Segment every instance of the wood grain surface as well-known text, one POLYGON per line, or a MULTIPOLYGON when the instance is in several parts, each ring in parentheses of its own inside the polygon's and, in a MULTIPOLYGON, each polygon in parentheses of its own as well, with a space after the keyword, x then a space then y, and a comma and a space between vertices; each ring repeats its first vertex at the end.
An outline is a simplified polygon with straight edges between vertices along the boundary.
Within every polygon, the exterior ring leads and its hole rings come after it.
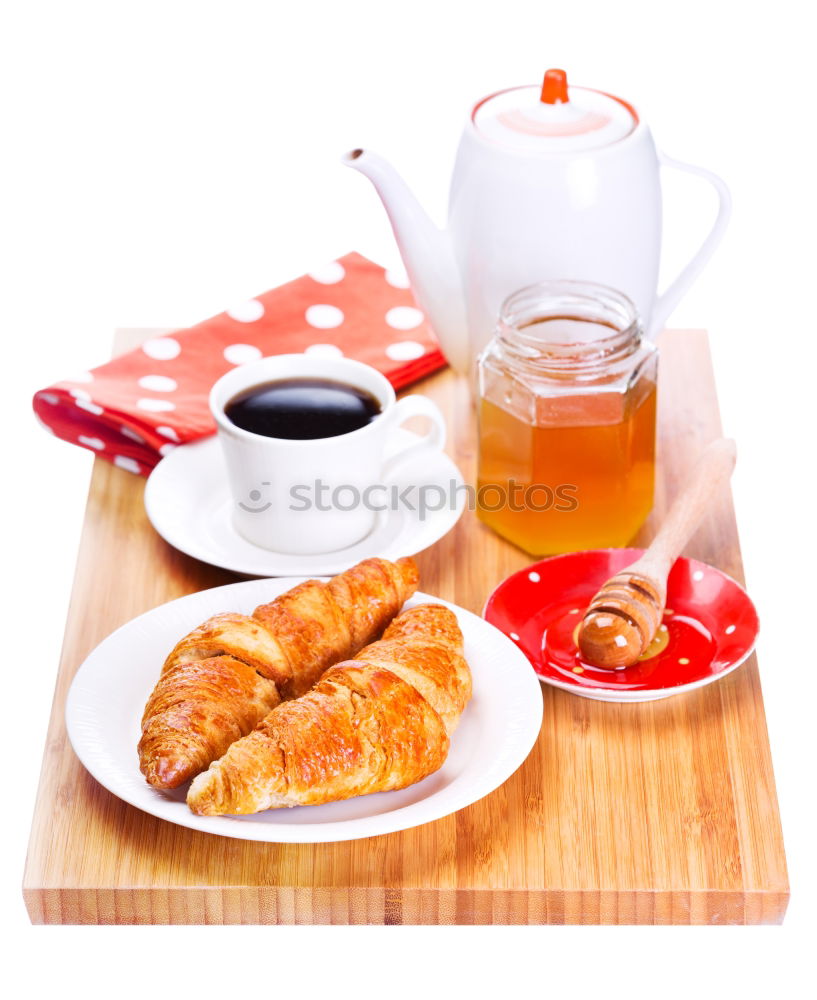
MULTIPOLYGON (((32 922, 73 924, 306 923, 432 923, 727 924, 780 922, 788 902, 788 881, 756 658, 716 684, 661 702, 631 705, 597 703, 545 686, 543 726, 538 742, 524 765, 497 791, 453 816, 404 832, 355 842, 321 845, 262 844, 212 836, 166 823, 117 800, 83 770, 67 741, 63 715, 66 694, 75 671, 94 646, 123 622, 170 599, 237 579, 175 551, 153 531, 142 508, 143 479, 97 459, 94 468, 25 870, 23 892, 32 922)), ((666 331, 661 338, 659 473, 654 518, 660 518, 703 446, 721 430, 705 332, 666 331)), ((419 557, 422 589, 478 613, 495 584, 532 560, 465 514, 454 531, 419 557)), ((445 412, 450 432, 449 450, 469 481, 475 477, 475 419, 465 381, 445 371, 412 388, 432 396, 445 412)), ((725 492, 687 547, 686 554, 710 562, 742 581, 741 560, 731 500, 725 492)), ((117 336, 117 349, 123 350, 154 331, 126 331, 117 336)), ((649 523, 640 542, 652 536, 649 523)))

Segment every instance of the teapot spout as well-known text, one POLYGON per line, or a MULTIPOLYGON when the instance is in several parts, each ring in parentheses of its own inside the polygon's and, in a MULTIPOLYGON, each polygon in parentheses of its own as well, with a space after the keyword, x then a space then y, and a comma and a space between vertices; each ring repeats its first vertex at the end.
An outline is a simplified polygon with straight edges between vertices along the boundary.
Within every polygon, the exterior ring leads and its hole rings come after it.
POLYGON ((386 209, 417 303, 428 319, 450 364, 459 371, 468 371, 472 360, 469 356, 466 332, 465 305, 458 268, 448 234, 436 227, 395 169, 381 157, 367 150, 356 149, 344 154, 342 163, 365 175, 372 182, 386 209))

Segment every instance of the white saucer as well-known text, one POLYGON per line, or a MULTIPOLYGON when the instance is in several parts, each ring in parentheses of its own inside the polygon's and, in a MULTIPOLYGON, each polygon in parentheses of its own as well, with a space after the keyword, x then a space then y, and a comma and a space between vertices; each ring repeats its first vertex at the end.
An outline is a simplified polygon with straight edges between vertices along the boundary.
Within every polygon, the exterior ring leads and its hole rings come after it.
MULTIPOLYGON (((379 513, 374 529, 365 539, 346 549, 320 555, 295 555, 268 551, 249 543, 236 532, 230 516, 233 503, 226 478, 226 468, 218 438, 211 437, 173 449, 153 470, 146 484, 144 499, 147 515, 157 532, 171 545, 194 558, 239 573, 256 576, 309 576, 338 574, 363 559, 376 556, 392 560, 422 551, 448 533, 460 517, 465 505, 464 489, 457 489, 455 507, 427 513, 422 520, 418 510, 401 509, 379 513)), ((398 477, 387 484, 396 483, 401 489, 407 486, 437 485, 448 491, 452 480, 460 487, 464 482, 457 466, 442 452, 430 458, 426 453, 414 463, 406 463, 398 477)), ((396 450, 419 436, 405 429, 397 429, 390 445, 396 450)))

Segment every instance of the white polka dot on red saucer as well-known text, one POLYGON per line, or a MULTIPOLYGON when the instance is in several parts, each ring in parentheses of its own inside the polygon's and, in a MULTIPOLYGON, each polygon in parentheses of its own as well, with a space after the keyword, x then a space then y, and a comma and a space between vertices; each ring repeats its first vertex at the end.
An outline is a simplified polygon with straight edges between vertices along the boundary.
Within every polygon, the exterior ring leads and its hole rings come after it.
POLYGON ((179 442, 178 434, 174 428, 167 426, 160 426, 156 428, 156 432, 160 435, 172 441, 179 442))
POLYGON ((410 287, 409 279, 405 271, 401 269, 388 269, 385 273, 385 279, 387 283, 393 287, 401 289, 406 289, 410 287))
POLYGON ((232 344, 225 348, 223 352, 224 358, 232 364, 239 365, 258 360, 263 356, 261 351, 257 346, 246 344, 232 344))
POLYGON ((141 470, 140 464, 130 457, 117 455, 114 459, 114 465, 127 471, 138 474, 141 470))
POLYGON ((59 397, 51 393, 42 392, 38 394, 38 398, 52 405, 56 405, 59 401, 59 397))
POLYGON ((331 344, 314 344, 306 348, 304 353, 311 356, 324 357, 343 357, 343 352, 338 346, 331 344))
POLYGON ((170 443, 163 445, 159 448, 159 454, 163 457, 167 455, 177 447, 177 445, 170 443))
POLYGON ((90 395, 86 390, 73 388, 69 390, 69 394, 76 400, 83 400, 88 401, 91 399, 90 395))
POLYGON ((262 303, 257 299, 251 299, 247 301, 236 305, 227 310, 227 315, 231 318, 239 322, 248 323, 254 322, 263 317, 265 311, 262 303))
POLYGON ((101 439, 93 437, 83 436, 82 435, 78 437, 79 443, 95 450, 104 450, 104 443, 101 439))
POLYGON ((137 401, 137 406, 141 409, 150 412, 168 412, 175 409, 175 404, 167 400, 145 398, 137 401))
POLYGON ((335 306, 327 304, 317 304, 309 307, 306 311, 305 316, 306 321, 312 326, 318 329, 330 329, 340 326, 344 320, 344 315, 341 309, 335 306))
POLYGON ((412 329, 418 326, 422 323, 424 318, 423 314, 419 309, 408 306, 397 306, 388 310, 385 318, 388 325, 395 329, 402 330, 407 330, 412 329))
POLYGON ((332 261, 315 270, 309 272, 308 276, 317 283, 325 285, 329 285, 338 283, 344 279, 346 273, 343 265, 336 261, 332 261))
POLYGON ((145 442, 144 438, 139 434, 128 427, 122 426, 120 429, 121 434, 140 444, 144 444, 145 442))
POLYGON ((181 346, 176 339, 168 337, 160 337, 151 339, 142 344, 142 351, 149 357, 155 360, 171 360, 177 357, 181 352, 181 346))
POLYGON ((174 379, 167 376, 153 374, 140 377, 138 383, 141 388, 157 392, 171 392, 176 390, 178 386, 174 379))
POLYGON ((416 341, 401 341, 387 346, 385 350, 386 355, 392 360, 399 361, 407 361, 417 359, 425 354, 425 349, 424 345, 416 341))

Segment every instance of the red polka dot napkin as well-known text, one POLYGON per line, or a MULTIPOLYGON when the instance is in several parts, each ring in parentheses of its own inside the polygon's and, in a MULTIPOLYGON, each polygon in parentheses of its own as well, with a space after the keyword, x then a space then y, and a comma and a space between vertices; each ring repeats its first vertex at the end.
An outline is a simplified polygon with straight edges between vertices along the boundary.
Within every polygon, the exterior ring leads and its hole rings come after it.
POLYGON ((300 352, 350 357, 378 368, 398 389, 444 366, 445 361, 422 313, 416 307, 404 278, 384 270, 355 252, 188 329, 146 341, 140 347, 86 373, 36 392, 32 403, 37 416, 58 437, 91 450, 129 471, 145 474, 173 447, 215 432, 208 407, 208 394, 213 383, 230 368, 269 355, 300 352))

